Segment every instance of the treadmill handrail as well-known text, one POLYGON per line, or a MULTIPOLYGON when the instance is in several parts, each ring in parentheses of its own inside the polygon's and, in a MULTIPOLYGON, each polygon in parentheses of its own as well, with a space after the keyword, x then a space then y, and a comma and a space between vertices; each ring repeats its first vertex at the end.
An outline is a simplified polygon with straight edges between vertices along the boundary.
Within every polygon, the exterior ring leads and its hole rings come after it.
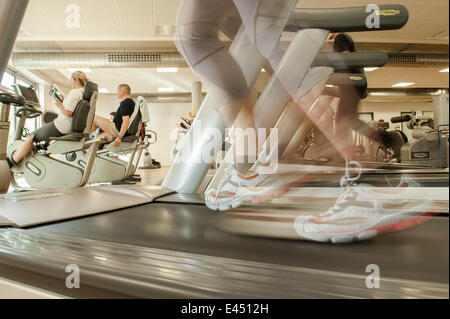
POLYGON ((356 87, 367 87, 367 80, 366 76, 362 74, 350 73, 333 73, 329 78, 327 82, 327 84, 332 85, 339 85, 337 86, 350 85, 356 87))
POLYGON ((374 67, 382 67, 388 62, 388 58, 387 54, 382 51, 373 51, 369 52, 354 52, 346 53, 326 52, 322 52, 318 54, 315 60, 312 65, 314 67, 321 66, 332 67, 336 70, 342 71, 351 68, 374 67))
POLYGON ((379 5, 379 10, 374 13, 379 16, 380 20, 379 28, 369 28, 366 22, 367 17, 374 12, 366 12, 366 6, 328 9, 327 8, 303 9, 295 9, 286 26, 284 31, 295 32, 302 29, 315 28, 328 30, 331 32, 352 32, 373 31, 394 30, 402 28, 408 21, 409 17, 409 13, 406 7, 402 5, 379 5))

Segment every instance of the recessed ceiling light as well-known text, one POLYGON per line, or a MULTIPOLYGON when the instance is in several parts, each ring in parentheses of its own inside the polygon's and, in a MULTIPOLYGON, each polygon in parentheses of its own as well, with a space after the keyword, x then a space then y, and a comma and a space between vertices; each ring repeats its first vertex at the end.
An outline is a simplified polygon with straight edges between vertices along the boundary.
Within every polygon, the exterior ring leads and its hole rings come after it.
POLYGON ((334 85, 327 84, 326 87, 331 88, 335 87, 334 86, 334 85))
POLYGON ((448 73, 449 72, 449 68, 446 68, 439 71, 441 73, 448 73))
POLYGON ((388 96, 388 93, 380 92, 370 92, 370 95, 373 96, 388 96))
POLYGON ((398 83, 391 86, 393 87, 406 87, 416 84, 413 82, 400 82, 398 83))
POLYGON ((108 93, 109 92, 108 89, 104 88, 100 88, 99 91, 99 93, 108 93))
POLYGON ((153 32, 155 36, 172 36, 176 35, 176 25, 154 25, 154 29, 153 32))
POLYGON ((85 73, 91 73, 91 70, 88 68, 68 68, 68 71, 72 73, 77 71, 81 71, 85 73))
POLYGON ((266 72, 266 71, 263 67, 261 71, 262 72, 266 72))
POLYGON ((158 88, 158 92, 173 92, 176 90, 173 88, 158 88))
POLYGON ((368 67, 364 68, 364 71, 369 72, 370 72, 374 71, 378 69, 378 67, 368 67))
POLYGON ((157 72, 160 73, 174 73, 178 72, 178 68, 157 68, 157 72))

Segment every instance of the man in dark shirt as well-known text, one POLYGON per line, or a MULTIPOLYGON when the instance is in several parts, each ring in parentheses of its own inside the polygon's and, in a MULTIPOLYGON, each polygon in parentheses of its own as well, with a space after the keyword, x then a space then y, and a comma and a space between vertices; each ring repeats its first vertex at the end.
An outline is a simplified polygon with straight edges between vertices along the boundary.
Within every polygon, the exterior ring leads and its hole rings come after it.
POLYGON ((131 90, 129 85, 125 84, 118 85, 117 94, 120 101, 121 99, 121 103, 112 121, 106 118, 99 116, 95 116, 93 127, 93 131, 97 125, 104 131, 103 136, 106 136, 113 140, 114 140, 114 146, 118 147, 121 143, 123 138, 127 135, 128 127, 129 129, 131 115, 134 113, 135 103, 131 97, 131 90))

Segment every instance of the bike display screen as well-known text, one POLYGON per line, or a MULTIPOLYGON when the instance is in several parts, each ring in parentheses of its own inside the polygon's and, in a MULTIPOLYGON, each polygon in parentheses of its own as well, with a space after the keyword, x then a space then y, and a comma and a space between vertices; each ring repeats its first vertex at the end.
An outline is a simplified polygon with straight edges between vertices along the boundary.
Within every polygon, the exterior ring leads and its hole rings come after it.
POLYGON ((27 87, 19 85, 17 85, 18 89, 20 90, 20 94, 24 97, 26 101, 32 102, 37 104, 38 105, 40 104, 35 90, 31 87, 27 87))

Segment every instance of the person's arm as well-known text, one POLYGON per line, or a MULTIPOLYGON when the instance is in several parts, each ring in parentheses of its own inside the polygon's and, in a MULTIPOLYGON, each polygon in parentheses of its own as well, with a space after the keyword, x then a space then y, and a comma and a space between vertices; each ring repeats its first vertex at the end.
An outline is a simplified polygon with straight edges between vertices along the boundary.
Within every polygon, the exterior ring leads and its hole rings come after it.
POLYGON ((68 95, 64 100, 64 102, 56 102, 56 105, 63 115, 67 116, 68 117, 72 117, 74 111, 78 103, 82 98, 82 94, 78 92, 80 91, 78 90, 71 90, 68 95))
POLYGON ((68 117, 72 117, 73 113, 73 112, 66 109, 62 102, 56 102, 56 105, 60 110, 62 114, 68 117))
POLYGON ((119 135, 115 140, 114 145, 116 147, 120 146, 122 139, 125 135, 128 129, 130 122, 130 116, 123 116, 122 119, 122 123, 119 135))

